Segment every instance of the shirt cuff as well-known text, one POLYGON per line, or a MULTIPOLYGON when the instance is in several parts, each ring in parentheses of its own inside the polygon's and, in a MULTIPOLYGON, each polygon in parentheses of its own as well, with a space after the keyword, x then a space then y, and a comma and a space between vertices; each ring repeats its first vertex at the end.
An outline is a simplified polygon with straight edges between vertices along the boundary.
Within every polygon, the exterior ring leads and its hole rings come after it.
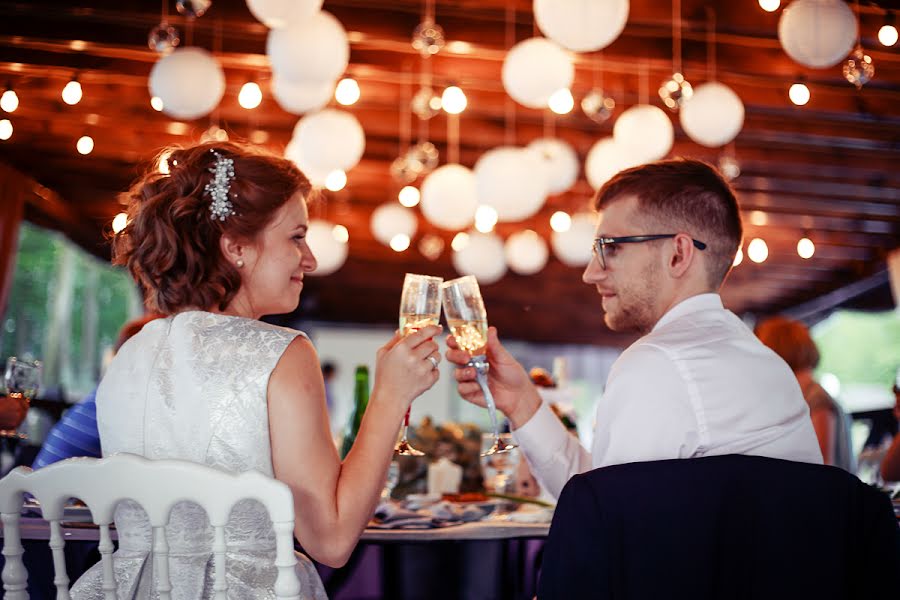
POLYGON ((527 455, 530 463, 536 467, 547 463, 555 459, 565 446, 569 434, 558 418, 546 403, 542 402, 536 413, 523 425, 512 432, 515 440, 520 445, 527 455))

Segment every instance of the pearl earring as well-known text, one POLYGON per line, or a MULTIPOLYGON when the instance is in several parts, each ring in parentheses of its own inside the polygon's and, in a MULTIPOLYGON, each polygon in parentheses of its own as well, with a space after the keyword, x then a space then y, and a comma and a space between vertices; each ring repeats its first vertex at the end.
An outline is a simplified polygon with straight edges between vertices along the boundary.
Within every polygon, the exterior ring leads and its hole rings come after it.
POLYGON ((244 265, 244 261, 241 259, 237 259, 236 264, 236 265, 238 268, 242 268, 244 265))

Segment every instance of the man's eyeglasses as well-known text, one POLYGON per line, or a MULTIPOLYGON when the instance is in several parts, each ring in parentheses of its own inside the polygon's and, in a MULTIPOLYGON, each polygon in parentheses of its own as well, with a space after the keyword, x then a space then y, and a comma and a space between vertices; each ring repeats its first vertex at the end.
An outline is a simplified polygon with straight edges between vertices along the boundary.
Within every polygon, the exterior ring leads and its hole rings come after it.
MULTIPOLYGON (((601 267, 605 270, 607 269, 607 259, 614 259, 619 250, 618 246, 621 244, 634 243, 640 243, 662 239, 674 238, 679 234, 653 234, 649 235, 642 235, 618 237, 601 237, 594 240, 592 250, 599 258, 601 267)), ((693 245, 699 250, 704 250, 707 246, 705 243, 692 238, 693 245)))

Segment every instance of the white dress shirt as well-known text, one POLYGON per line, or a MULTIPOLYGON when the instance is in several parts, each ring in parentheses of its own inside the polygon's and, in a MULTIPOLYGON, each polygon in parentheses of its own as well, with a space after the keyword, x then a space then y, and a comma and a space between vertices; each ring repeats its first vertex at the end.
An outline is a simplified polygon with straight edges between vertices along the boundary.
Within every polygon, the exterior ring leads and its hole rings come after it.
POLYGON ((757 339, 738 317, 724 308, 718 293, 693 296, 670 309, 647 334, 625 350, 612 366, 605 391, 597 407, 592 453, 588 453, 575 437, 569 434, 547 405, 543 403, 535 415, 513 433, 539 482, 557 497, 571 476, 599 467, 632 462, 731 454, 748 454, 818 464, 823 463, 819 446, 798 382, 785 362, 757 339))

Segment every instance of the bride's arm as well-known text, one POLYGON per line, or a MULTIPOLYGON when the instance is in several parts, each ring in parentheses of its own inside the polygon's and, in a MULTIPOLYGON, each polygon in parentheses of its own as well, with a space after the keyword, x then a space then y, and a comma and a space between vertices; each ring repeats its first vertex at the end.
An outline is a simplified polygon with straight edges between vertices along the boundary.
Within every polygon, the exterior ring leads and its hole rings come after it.
POLYGON ((379 500, 401 421, 409 403, 437 381, 438 372, 426 358, 439 349, 431 338, 441 330, 437 327, 429 327, 403 339, 396 337, 378 352, 374 388, 353 449, 341 463, 331 437, 323 381, 317 356, 311 342, 300 336, 289 345, 272 374, 268 386, 268 411, 273 465, 276 478, 288 484, 293 492, 296 516, 295 536, 313 559, 330 566, 341 566, 347 561, 379 500))

